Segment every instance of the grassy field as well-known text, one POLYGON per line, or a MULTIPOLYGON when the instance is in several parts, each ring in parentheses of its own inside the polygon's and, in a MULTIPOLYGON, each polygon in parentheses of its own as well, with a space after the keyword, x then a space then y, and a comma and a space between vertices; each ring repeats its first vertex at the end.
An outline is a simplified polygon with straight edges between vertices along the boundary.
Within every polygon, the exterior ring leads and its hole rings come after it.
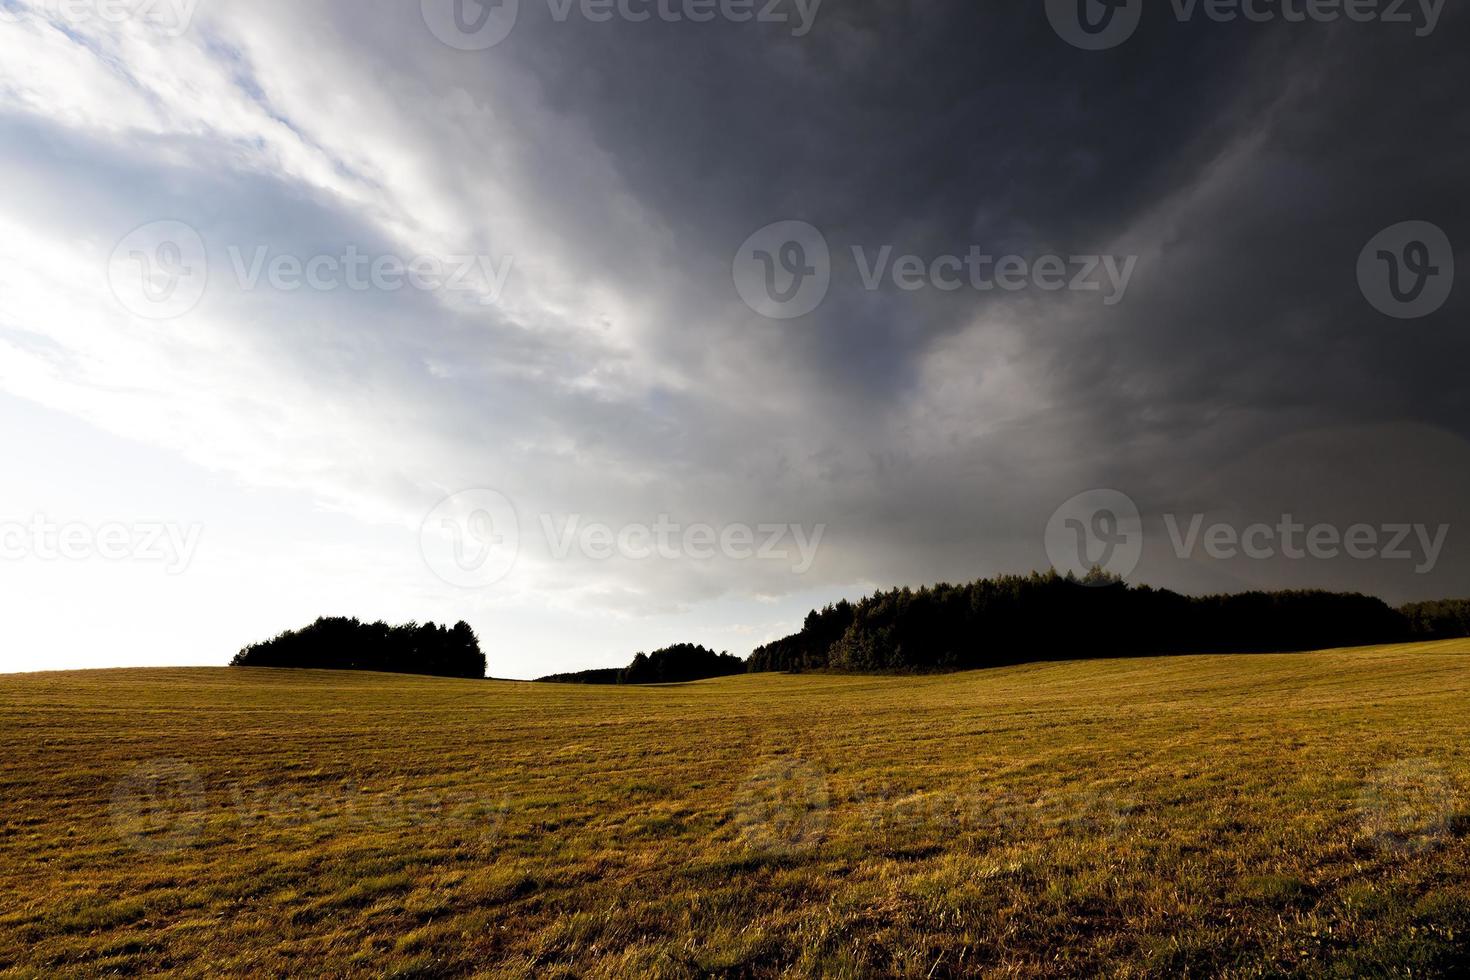
POLYGON ((924 679, 757 675, 663 688, 616 689, 230 669, 120 671, 0 677, 0 975, 136 974, 601 976, 1462 975, 1470 968, 1470 641, 1288 656, 1202 657, 1049 664, 924 679))

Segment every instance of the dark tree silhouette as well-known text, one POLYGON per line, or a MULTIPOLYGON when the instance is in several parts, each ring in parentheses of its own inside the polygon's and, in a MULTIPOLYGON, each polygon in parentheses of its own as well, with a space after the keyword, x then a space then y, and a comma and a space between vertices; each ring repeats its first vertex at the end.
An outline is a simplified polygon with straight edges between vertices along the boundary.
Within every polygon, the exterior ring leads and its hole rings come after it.
POLYGON ((798 672, 802 670, 824 668, 829 665, 829 653, 832 647, 844 634, 853 622, 856 607, 846 599, 820 610, 814 610, 807 615, 801 632, 761 647, 753 652, 748 662, 750 672, 785 671, 798 672))
POLYGON ((1412 632, 1417 639, 1444 639, 1470 636, 1470 599, 1459 599, 1412 603, 1403 607, 1402 611, 1407 618, 1412 632))
POLYGON ((690 644, 679 644, 647 655, 639 653, 629 667, 622 672, 619 683, 627 684, 674 683, 738 674, 746 671, 745 661, 726 653, 718 654, 707 648, 690 644))
POLYGON ((554 674, 536 680, 542 683, 580 684, 587 685, 617 685, 624 668, 601 668, 574 672, 554 674))
POLYGON ((464 678, 484 678, 487 663, 473 629, 463 620, 450 629, 432 623, 391 626, 383 622, 363 623, 354 618, 321 618, 301 630, 287 631, 270 640, 242 649, 232 661, 231 666, 375 671, 464 678))
POLYGON ((971 583, 879 592, 856 603, 840 603, 809 615, 801 632, 756 649, 748 662, 751 671, 794 671, 821 669, 864 672, 961 670, 1046 660, 1185 653, 1294 651, 1401 641, 1417 637, 1470 635, 1470 603, 1431 603, 1398 612, 1377 598, 1362 595, 1301 591, 1190 597, 1145 586, 1132 587, 1095 569, 1084 581, 1051 573, 1000 577, 971 583))
POLYGON ((747 669, 746 662, 727 653, 718 654, 704 647, 691 644, 679 644, 648 654, 639 652, 629 666, 623 669, 601 669, 542 677, 541 682, 593 684, 649 684, 685 682, 745 673, 747 669))

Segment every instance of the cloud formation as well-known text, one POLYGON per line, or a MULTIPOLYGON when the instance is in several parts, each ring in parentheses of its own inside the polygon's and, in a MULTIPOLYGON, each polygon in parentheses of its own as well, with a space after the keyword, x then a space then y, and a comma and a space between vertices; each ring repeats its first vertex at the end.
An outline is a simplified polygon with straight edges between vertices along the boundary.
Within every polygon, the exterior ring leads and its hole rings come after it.
MULTIPOLYGON (((154 19, 67 18, 54 3, 8 0, 0 23, 0 391, 128 442, 186 461, 240 492, 213 520, 232 557, 268 578, 279 563, 339 553, 313 538, 320 519, 345 521, 340 564, 327 559, 321 577, 372 570, 338 602, 370 616, 466 613, 519 677, 628 657, 581 644, 605 622, 615 643, 651 644, 680 630, 739 652, 791 625, 804 603, 877 587, 1031 569, 1046 565, 1044 527, 1058 505, 1091 487, 1116 487, 1138 501, 1148 539, 1136 578, 1182 589, 1323 584, 1400 599, 1464 592, 1470 579, 1470 406, 1458 375, 1470 360, 1464 288, 1431 317, 1395 322, 1369 305, 1354 273, 1360 250, 1379 230, 1412 218, 1469 241, 1463 178, 1470 146, 1459 101, 1467 16, 1446 9, 1428 37, 1384 23, 1189 23, 1150 8, 1128 43, 1109 51, 1080 52, 1053 31, 1042 6, 820 4, 802 34, 788 22, 641 21, 522 0, 514 31, 483 52, 445 46, 414 3, 198 4, 180 31, 154 19), (1354 560, 1203 562, 1179 557, 1164 534, 1164 514, 1226 514, 1243 526, 1287 513, 1343 525, 1427 520, 1451 526, 1435 570, 1354 560), (826 528, 811 568, 795 574, 789 562, 561 555, 540 534, 543 515, 617 527, 776 524, 826 528), (1093 292, 864 283, 864 262, 884 248, 928 261, 978 248, 992 255, 1133 257, 1127 293, 1114 306, 1093 292), (521 555, 493 593, 466 595, 431 574, 418 553, 420 525, 446 496, 493 488, 520 516, 521 555), (764 319, 741 301, 730 272, 737 250, 771 221, 807 221, 831 250, 831 284, 820 307, 789 321, 764 319), (156 320, 120 302, 110 275, 130 231, 161 221, 181 222, 199 232, 209 278, 197 303, 180 317, 156 320), (348 255, 467 264, 462 289, 346 286, 341 264, 348 255), (285 494, 300 532, 285 555, 252 552, 244 529, 263 519, 252 494, 285 494), (328 289, 250 278, 251 256, 337 264, 328 289)), ((266 600, 249 628, 284 628, 298 611, 266 600)))

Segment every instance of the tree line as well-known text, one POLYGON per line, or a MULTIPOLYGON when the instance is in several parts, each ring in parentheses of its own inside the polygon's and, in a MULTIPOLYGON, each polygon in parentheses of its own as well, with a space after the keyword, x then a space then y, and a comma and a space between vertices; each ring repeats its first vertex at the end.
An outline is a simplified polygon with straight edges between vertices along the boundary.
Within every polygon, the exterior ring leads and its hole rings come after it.
POLYGON ((1395 609, 1376 597, 1319 591, 1285 591, 1190 597, 1144 585, 1130 586, 1095 570, 1084 583, 1052 572, 998 577, 965 584, 883 590, 855 603, 844 600, 808 614, 800 632, 756 649, 747 663, 751 672, 818 670, 869 672, 966 670, 1036 661, 1166 654, 1283 652, 1470 636, 1470 599, 1420 603, 1395 609))
POLYGON ((1418 639, 1446 639, 1470 636, 1470 599, 1462 600, 1440 600, 1407 604, 1401 610, 1408 621, 1413 636, 1418 639))
POLYGON ((678 644, 649 653, 638 653, 627 668, 599 669, 540 677, 541 682, 559 683, 636 685, 641 684, 679 683, 747 673, 747 661, 727 653, 717 653, 705 647, 686 643, 678 644))
POLYGON ((320 618, 303 629, 283 632, 274 638, 242 649, 233 659, 230 666, 373 671, 464 678, 484 678, 487 662, 472 627, 462 621, 449 628, 431 623, 391 626, 383 622, 364 623, 354 618, 320 618))
MULTIPOLYGON (((751 672, 931 672, 966 670, 1040 661, 1169 654, 1286 652, 1470 636, 1470 599, 1417 602, 1396 609, 1377 598, 1360 594, 1302 590, 1191 597, 1145 585, 1134 586, 1095 570, 1084 581, 1052 572, 1004 576, 967 583, 878 591, 856 602, 844 600, 809 613, 799 632, 757 648, 747 660, 686 642, 635 656, 629 666, 550 675, 543 682, 607 685, 679 683, 751 672)), ((344 618, 321 618, 311 625, 240 650, 231 666, 359 670, 470 678, 484 678, 487 662, 474 632, 464 621, 448 628, 431 623, 396 626, 344 618)))

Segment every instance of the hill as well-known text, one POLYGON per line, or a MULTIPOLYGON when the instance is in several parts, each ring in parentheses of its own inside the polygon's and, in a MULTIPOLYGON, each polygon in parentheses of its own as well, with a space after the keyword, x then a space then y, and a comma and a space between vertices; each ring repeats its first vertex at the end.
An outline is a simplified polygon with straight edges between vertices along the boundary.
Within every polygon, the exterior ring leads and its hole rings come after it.
POLYGON ((746 675, 674 687, 573 687, 334 672, 237 669, 149 670, 0 677, 0 890, 0 970, 30 975, 129 973, 624 976, 1269 975, 1464 975, 1470 950, 1470 640, 1301 654, 1092 660, 918 677, 746 675))

